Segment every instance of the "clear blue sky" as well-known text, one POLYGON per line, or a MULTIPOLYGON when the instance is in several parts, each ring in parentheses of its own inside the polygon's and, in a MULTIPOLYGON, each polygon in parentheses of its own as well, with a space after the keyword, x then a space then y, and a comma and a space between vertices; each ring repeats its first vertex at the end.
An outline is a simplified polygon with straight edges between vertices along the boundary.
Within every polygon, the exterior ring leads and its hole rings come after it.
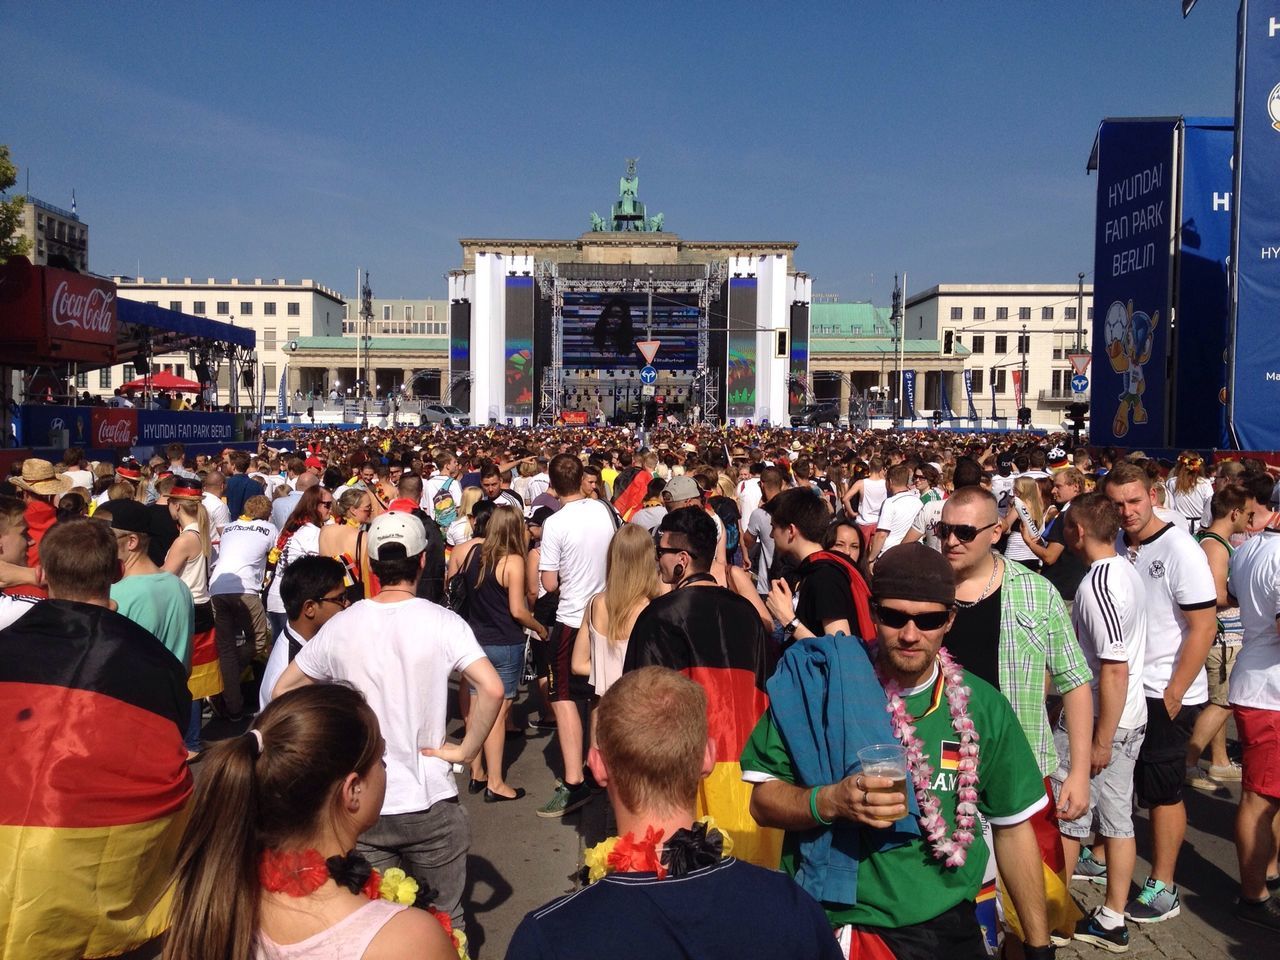
POLYGON ((797 240, 796 265, 815 277, 815 290, 887 304, 894 271, 907 270, 912 291, 940 282, 1054 282, 1092 269, 1094 181, 1083 171, 1098 121, 1105 116, 1232 113, 1236 0, 1204 0, 1185 22, 1177 0, 867 0, 832 3, 294 3, 68 3, 3 4, 4 81, 0 85, 0 134, 38 197, 68 207, 73 186, 91 234, 90 267, 96 272, 199 277, 309 277, 350 293, 358 264, 370 269, 378 297, 443 297, 445 272, 460 265, 460 236, 570 238, 589 228, 590 211, 607 212, 627 155, 640 157, 640 196, 673 233, 694 240, 797 240))

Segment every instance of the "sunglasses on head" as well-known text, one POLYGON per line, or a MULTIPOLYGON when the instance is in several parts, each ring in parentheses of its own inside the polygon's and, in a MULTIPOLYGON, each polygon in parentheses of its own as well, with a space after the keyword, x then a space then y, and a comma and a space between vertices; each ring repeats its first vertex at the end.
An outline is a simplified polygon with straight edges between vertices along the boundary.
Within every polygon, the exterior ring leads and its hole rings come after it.
POLYGON ((874 609, 878 620, 884 625, 893 629, 902 629, 910 622, 914 622, 917 628, 924 631, 928 631, 940 629, 946 625, 950 615, 951 610, 934 611, 913 614, 900 610, 876 604, 874 609))
POLYGON ((941 521, 937 521, 933 528, 935 534, 943 543, 953 534, 960 543, 970 543, 983 531, 990 529, 996 526, 995 522, 979 527, 968 524, 951 524, 941 521))

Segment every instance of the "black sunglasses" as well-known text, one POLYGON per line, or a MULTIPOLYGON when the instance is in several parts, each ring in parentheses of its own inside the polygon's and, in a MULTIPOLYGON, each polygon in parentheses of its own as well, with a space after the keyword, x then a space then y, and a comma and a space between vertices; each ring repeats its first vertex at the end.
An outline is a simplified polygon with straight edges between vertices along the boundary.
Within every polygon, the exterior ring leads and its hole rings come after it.
POLYGON ((912 614, 904 611, 876 604, 875 613, 878 620, 887 627, 894 629, 904 628, 909 622, 914 622, 919 630, 930 631, 940 629, 946 625, 951 611, 946 610, 912 614))
POLYGON ((972 542, 980 532, 996 527, 997 523, 995 522, 979 527, 967 524, 950 524, 939 520, 933 525, 934 534, 944 543, 953 533, 958 542, 966 544, 972 542))
POLYGON ((336 597, 330 597, 326 596, 317 598, 313 598, 313 602, 320 603, 333 603, 338 605, 344 609, 350 605, 350 600, 347 595, 343 594, 336 597))

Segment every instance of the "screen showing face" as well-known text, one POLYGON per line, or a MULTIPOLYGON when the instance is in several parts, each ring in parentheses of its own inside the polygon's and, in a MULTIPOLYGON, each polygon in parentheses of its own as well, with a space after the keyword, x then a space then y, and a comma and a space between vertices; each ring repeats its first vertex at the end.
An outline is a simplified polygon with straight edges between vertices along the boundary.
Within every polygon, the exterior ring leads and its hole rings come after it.
MULTIPOLYGON (((648 295, 644 293, 599 294, 567 292, 564 296, 563 315, 563 362, 566 367, 596 369, 634 366, 644 362, 633 344, 645 339, 648 322, 648 295)), ((651 329, 654 338, 662 343, 652 365, 661 369, 694 369, 697 361, 698 304, 696 295, 654 294, 651 329)))

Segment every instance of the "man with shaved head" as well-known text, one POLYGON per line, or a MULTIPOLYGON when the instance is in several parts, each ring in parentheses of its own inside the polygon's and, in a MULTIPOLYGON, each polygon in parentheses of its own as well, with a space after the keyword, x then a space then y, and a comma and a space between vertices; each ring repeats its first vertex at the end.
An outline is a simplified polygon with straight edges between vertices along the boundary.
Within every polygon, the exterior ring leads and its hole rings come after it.
MULTIPOLYGON (((1068 612, 1058 590, 1043 577, 1020 564, 1007 561, 994 547, 1001 534, 996 497, 981 487, 963 487, 946 500, 935 532, 956 577, 956 619, 948 635, 948 648, 964 667, 998 688, 1012 706, 1035 755, 1049 796, 1053 798, 1049 777, 1058 771, 1061 783, 1057 799, 1057 815, 1072 821, 1088 810, 1093 712, 1090 682, 1093 675, 1074 636, 1068 612), (1070 746, 1070 757, 1058 757, 1045 704, 1045 674, 1064 705, 1062 724, 1070 746)), ((1045 864, 1061 875, 1066 864, 1052 806, 1034 820, 1045 864)), ((1065 923, 1067 916, 1052 918, 1065 923)))

